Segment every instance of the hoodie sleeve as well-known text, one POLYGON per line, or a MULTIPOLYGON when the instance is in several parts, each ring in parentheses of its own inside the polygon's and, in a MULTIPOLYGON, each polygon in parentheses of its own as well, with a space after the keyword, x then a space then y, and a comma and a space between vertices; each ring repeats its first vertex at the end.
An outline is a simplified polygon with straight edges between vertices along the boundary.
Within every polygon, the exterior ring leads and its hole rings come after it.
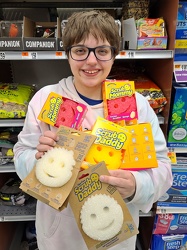
POLYGON ((150 122, 152 126, 152 130, 154 141, 157 158, 158 163, 158 167, 150 169, 137 171, 132 171, 132 173, 135 177, 136 181, 136 192, 134 198, 129 202, 135 204, 139 207, 142 212, 148 212, 152 207, 153 203, 157 201, 172 185, 172 175, 170 159, 167 157, 168 150, 166 146, 166 141, 162 131, 159 125, 158 119, 156 115, 145 98, 143 98, 138 95, 137 98, 137 104, 139 111, 139 123, 150 122))
MULTIPOLYGON (((14 152, 14 162, 16 171, 20 179, 24 179, 29 173, 35 165, 36 161, 35 155, 37 151, 36 148, 39 142, 39 138, 43 132, 50 129, 49 125, 45 124, 44 122, 40 122, 37 118, 39 113, 41 109, 41 105, 43 102, 40 91, 34 95, 28 106, 27 116, 26 116, 23 128, 19 135, 18 136, 18 141, 15 145, 13 150, 14 152)), ((44 95, 43 99, 45 100, 46 96, 44 95)))

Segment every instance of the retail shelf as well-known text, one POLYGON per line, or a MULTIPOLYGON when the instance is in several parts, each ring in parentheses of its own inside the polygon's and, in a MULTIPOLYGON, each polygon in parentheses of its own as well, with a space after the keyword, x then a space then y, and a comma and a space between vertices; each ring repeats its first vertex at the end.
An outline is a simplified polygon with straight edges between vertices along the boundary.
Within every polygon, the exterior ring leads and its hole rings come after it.
POLYGON ((183 147, 185 148, 173 147, 169 147, 169 149, 171 152, 180 153, 186 153, 187 155, 187 148, 183 147))
POLYGON ((22 206, 11 206, 0 204, 0 222, 20 221, 31 221, 35 220, 36 202, 37 201, 33 198, 31 196, 28 200, 26 205, 22 206))
POLYGON ((11 127, 9 126, 14 127, 22 127, 24 123, 24 119, 0 119, 0 127, 11 127))
MULTIPOLYGON (((64 51, 14 51, 0 51, 0 59, 1 61, 6 60, 50 60, 67 59, 67 58, 64 51)), ((166 59, 173 58, 173 50, 123 50, 125 51, 121 51, 117 56, 116 59, 166 59)))
POLYGON ((6 173, 15 172, 15 168, 14 163, 7 163, 9 164, 0 165, 0 173, 6 173))

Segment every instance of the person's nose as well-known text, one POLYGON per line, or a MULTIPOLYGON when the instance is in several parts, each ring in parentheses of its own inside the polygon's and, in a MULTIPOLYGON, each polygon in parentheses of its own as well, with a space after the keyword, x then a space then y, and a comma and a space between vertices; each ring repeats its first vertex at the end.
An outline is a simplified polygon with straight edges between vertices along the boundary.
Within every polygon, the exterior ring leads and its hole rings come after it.
POLYGON ((97 63, 97 59, 94 52, 92 51, 91 51, 87 59, 87 63, 92 64, 96 64, 97 63))

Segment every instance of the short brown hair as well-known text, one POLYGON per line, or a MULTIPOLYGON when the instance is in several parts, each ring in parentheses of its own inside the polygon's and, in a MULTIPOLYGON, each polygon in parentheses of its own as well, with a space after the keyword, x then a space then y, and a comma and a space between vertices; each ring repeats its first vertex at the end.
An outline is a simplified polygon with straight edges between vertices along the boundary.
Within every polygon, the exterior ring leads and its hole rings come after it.
POLYGON ((116 56, 119 52, 120 41, 119 30, 118 26, 115 21, 113 17, 105 11, 92 10, 90 11, 75 12, 69 17, 63 33, 63 38, 62 38, 64 50, 68 53, 68 47, 69 47, 78 43, 83 40, 87 40, 85 39, 91 34, 97 39, 102 39, 104 42, 105 38, 110 44, 110 45, 115 47, 116 49, 115 54, 116 56))

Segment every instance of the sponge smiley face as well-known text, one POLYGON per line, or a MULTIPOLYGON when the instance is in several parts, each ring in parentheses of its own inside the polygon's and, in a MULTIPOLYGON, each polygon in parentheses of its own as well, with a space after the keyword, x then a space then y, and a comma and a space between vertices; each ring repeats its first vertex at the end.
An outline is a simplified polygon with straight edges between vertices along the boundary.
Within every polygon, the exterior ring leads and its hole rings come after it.
POLYGON ((97 194, 99 195, 95 195, 88 198, 82 207, 80 214, 80 218, 82 226, 83 231, 91 238, 95 240, 102 241, 111 239, 113 237, 121 230, 123 223, 124 216, 123 215, 123 211, 121 207, 114 198, 111 197, 105 194, 97 194))
POLYGON ((44 185, 51 187, 60 187, 67 183, 71 177, 72 175, 73 166, 75 165, 75 161, 73 157, 73 152, 72 150, 68 150, 64 148, 60 147, 58 148, 56 147, 46 152, 42 157, 42 158, 37 161, 36 166, 36 176, 39 181, 44 185))
POLYGON ((89 150, 89 151, 85 158, 85 161, 90 163, 92 164, 96 164, 104 160, 107 168, 111 170, 113 169, 117 169, 120 167, 122 158, 122 150, 118 150, 118 151, 110 147, 103 146, 98 144, 93 144, 89 150))

